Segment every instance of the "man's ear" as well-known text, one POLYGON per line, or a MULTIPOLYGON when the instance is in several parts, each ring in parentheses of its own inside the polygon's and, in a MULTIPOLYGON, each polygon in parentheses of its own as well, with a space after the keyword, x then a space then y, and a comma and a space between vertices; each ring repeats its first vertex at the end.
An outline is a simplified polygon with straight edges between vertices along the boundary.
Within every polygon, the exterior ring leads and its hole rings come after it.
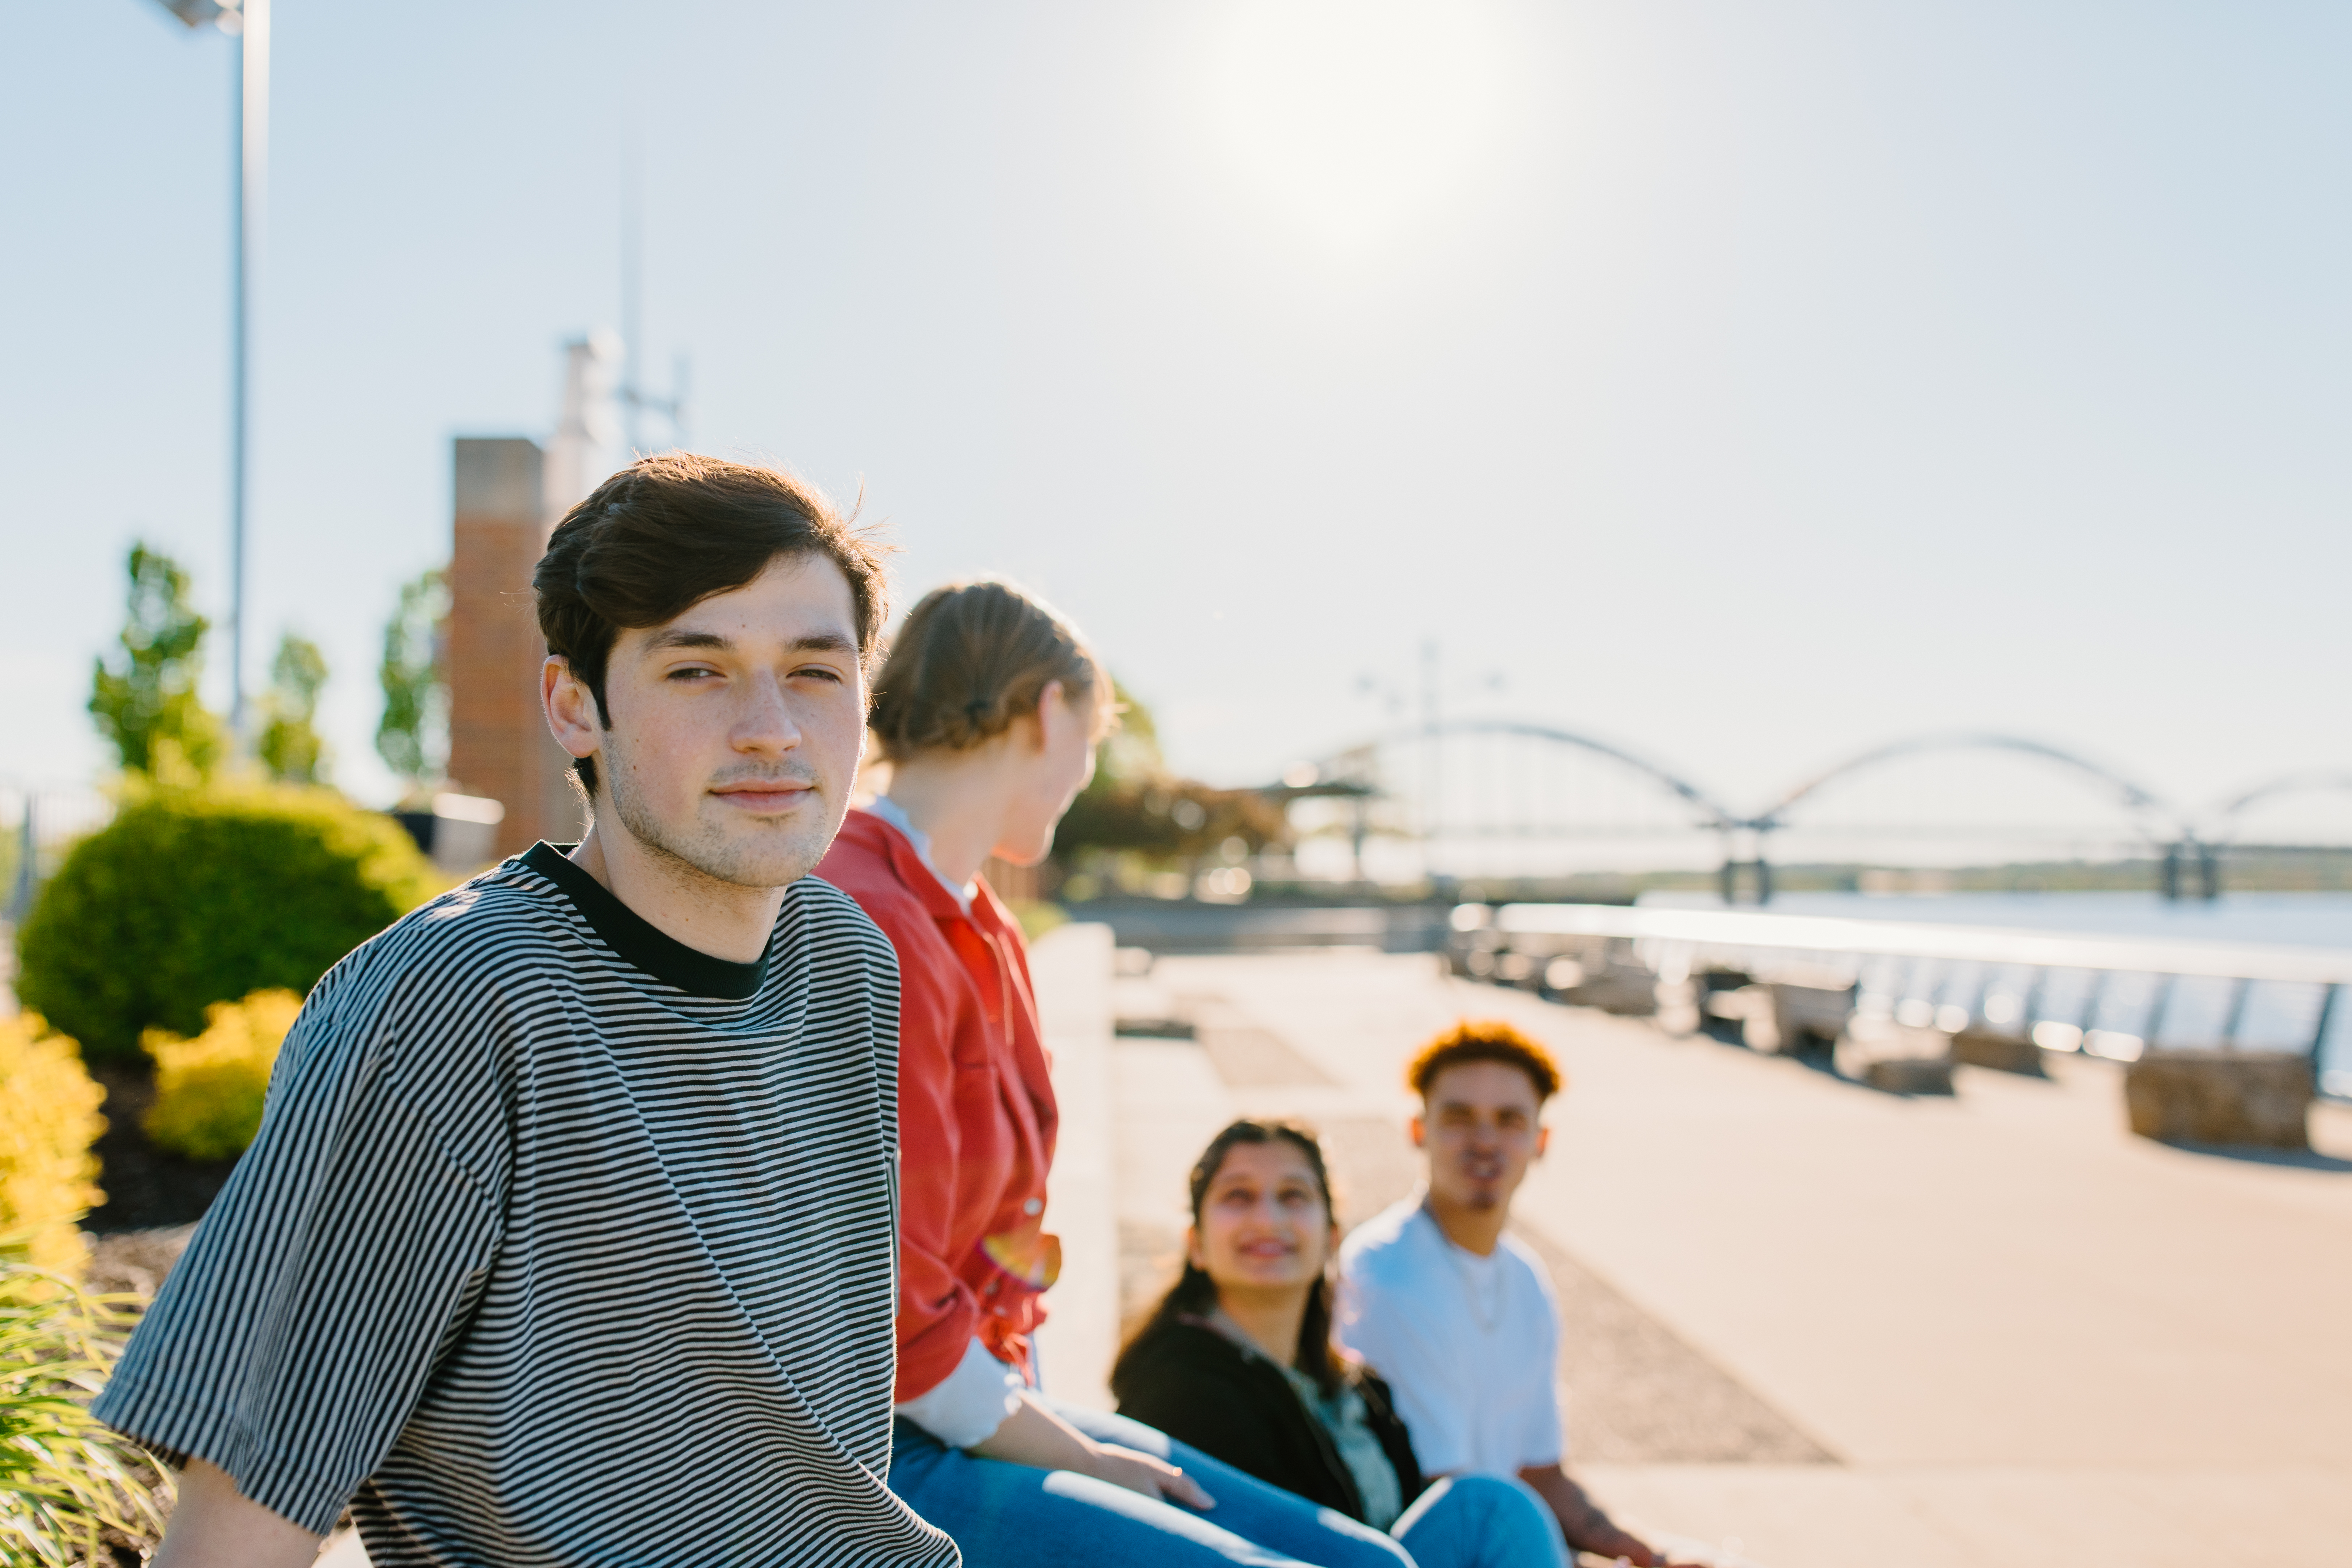
POLYGON ((552 734, 562 747, 574 758, 591 756, 601 751, 603 731, 593 696, 583 682, 575 677, 563 657, 550 655, 544 661, 541 673, 542 706, 552 734))
POLYGON ((1550 1131, 1549 1126, 1539 1123, 1534 1148, 1533 1158, 1541 1158, 1547 1151, 1550 1131))
POLYGON ((1193 1267, 1206 1272, 1205 1261, 1199 1251, 1197 1227, 1188 1226, 1184 1232, 1184 1251, 1187 1261, 1193 1267))
POLYGON ((1417 1150, 1425 1149, 1425 1125, 1423 1116, 1419 1113, 1415 1113, 1409 1119, 1408 1127, 1409 1135, 1413 1147, 1417 1150))

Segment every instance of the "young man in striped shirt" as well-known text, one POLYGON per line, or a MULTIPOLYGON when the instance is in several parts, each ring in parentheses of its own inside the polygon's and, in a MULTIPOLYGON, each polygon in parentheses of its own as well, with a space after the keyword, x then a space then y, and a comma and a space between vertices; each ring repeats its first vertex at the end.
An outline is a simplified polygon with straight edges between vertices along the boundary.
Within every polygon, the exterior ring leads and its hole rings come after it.
POLYGON ((866 731, 867 670, 886 610, 877 554, 811 490, 776 471, 673 454, 642 460, 611 479, 560 524, 536 573, 547 719, 589 793, 594 826, 576 848, 541 845, 415 911, 350 955, 318 984, 280 1052, 262 1131, 139 1330, 98 1413, 186 1467, 158 1568, 304 1564, 348 1502, 375 1564, 877 1564, 953 1568, 957 1549, 889 1492, 896 1229, 896 963, 889 945, 848 897, 808 877, 841 823, 866 731))

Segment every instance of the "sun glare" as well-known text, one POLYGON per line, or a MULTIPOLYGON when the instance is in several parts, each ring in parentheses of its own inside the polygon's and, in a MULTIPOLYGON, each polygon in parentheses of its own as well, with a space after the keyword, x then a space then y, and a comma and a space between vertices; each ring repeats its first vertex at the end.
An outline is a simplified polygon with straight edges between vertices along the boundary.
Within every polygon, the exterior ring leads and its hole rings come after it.
POLYGON ((1221 149, 1266 202, 1288 220, 1333 248, 1357 254, 1379 247, 1434 211, 1494 153, 1507 78, 1506 50, 1494 20, 1481 5, 1392 0, 1249 0, 1226 11, 1213 42, 1208 102, 1221 149))

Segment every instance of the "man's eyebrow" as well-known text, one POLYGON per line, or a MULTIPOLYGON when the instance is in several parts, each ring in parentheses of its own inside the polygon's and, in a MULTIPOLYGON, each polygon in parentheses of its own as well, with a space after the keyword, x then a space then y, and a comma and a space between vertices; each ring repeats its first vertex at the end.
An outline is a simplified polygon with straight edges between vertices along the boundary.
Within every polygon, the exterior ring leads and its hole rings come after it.
MULTIPOLYGON (((675 627, 655 632, 646 644, 648 651, 698 648, 731 652, 737 645, 721 634, 675 627)), ((842 652, 855 654, 857 650, 856 641, 841 632, 819 632, 803 636, 787 644, 787 652, 842 652)))
POLYGON ((709 648, 722 650, 731 649, 733 646, 730 640, 719 634, 681 628, 669 628, 656 633, 647 640, 648 650, 681 648, 709 648))
POLYGON ((856 640, 845 634, 837 631, 809 634, 795 639, 788 645, 790 650, 795 652, 839 652, 855 654, 859 650, 856 640))

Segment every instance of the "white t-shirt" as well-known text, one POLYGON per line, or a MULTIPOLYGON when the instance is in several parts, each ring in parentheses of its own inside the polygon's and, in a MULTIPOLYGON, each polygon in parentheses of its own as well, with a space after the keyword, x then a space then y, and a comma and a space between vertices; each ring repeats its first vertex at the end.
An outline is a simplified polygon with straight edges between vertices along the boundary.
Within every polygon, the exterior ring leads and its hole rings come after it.
POLYGON ((1415 1194, 1359 1227, 1342 1246, 1339 1339, 1390 1385, 1423 1474, 1515 1475, 1522 1468, 1555 1464, 1564 1457, 1564 1439, 1556 1387, 1560 1328, 1556 1300, 1538 1258, 1507 1235, 1491 1256, 1482 1258, 1450 1243, 1415 1194))

